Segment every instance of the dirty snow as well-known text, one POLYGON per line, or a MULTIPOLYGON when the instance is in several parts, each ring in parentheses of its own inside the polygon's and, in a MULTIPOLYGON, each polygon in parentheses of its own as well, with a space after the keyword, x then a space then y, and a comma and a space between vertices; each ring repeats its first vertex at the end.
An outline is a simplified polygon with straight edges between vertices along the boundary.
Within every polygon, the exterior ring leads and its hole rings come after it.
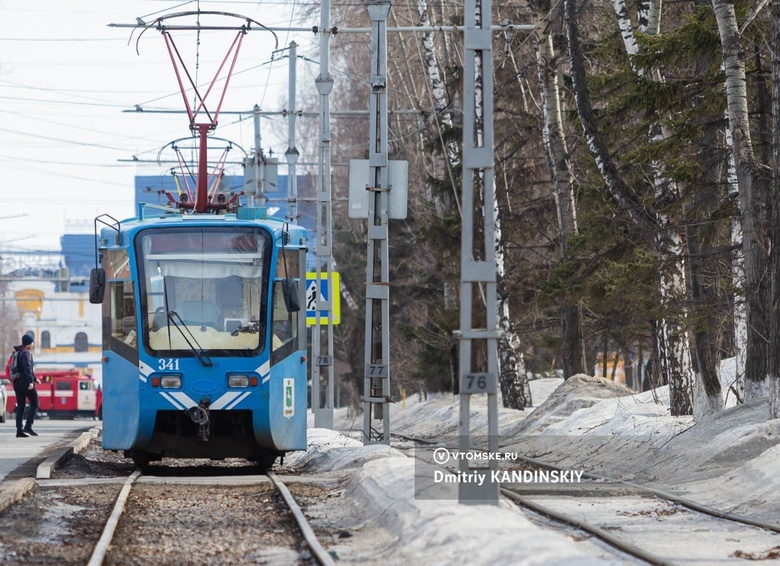
MULTIPOLYGON (((616 478, 667 490, 722 510, 768 522, 780 522, 780 420, 768 420, 769 410, 767 401, 731 407, 696 424, 690 417, 671 417, 667 387, 639 394, 602 378, 576 376, 565 381, 553 378, 530 382, 536 408, 523 411, 499 409, 500 451, 513 451, 568 469, 616 478)), ((342 561, 380 560, 390 564, 416 563, 449 564, 464 560, 472 564, 626 564, 595 547, 576 543, 572 537, 538 526, 504 500, 499 506, 459 504, 456 499, 434 500, 415 497, 415 476, 421 473, 414 460, 392 446, 361 444, 362 417, 342 408, 335 415, 336 431, 310 428, 308 452, 288 455, 285 463, 311 473, 340 471, 346 474, 341 521, 347 520, 370 545, 350 543, 350 538, 331 547, 342 561)), ((457 396, 435 394, 427 399, 410 398, 391 407, 392 432, 435 441, 452 442, 458 434, 460 405, 457 396)), ((471 405, 473 436, 486 433, 486 403, 476 395, 471 405)))

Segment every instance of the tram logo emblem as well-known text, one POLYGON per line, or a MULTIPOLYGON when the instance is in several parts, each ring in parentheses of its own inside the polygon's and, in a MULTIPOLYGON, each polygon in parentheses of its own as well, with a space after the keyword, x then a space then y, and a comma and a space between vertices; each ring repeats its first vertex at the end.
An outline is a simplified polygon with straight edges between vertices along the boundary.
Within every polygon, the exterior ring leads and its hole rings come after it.
POLYGON ((283 416, 289 418, 294 415, 294 379, 290 378, 286 378, 283 382, 284 395, 283 408, 283 416))

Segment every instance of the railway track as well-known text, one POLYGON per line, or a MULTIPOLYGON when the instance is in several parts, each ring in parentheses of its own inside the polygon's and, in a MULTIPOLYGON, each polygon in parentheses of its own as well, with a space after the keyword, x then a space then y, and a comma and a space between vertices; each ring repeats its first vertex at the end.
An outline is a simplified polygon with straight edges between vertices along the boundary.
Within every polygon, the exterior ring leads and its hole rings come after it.
MULTIPOLYGON (((578 482, 560 483, 546 483, 537 479, 546 477, 538 471, 563 472, 567 471, 540 461, 520 456, 513 462, 501 462, 499 471, 518 472, 515 477, 521 477, 522 472, 530 472, 527 477, 538 481, 502 482, 500 491, 504 497, 531 512, 531 518, 552 528, 573 531, 578 539, 596 541, 601 548, 611 548, 620 556, 655 565, 744 563, 780 559, 780 525, 766 523, 706 506, 669 492, 631 483, 583 473, 578 482)), ((403 440, 425 445, 438 444, 408 436, 396 435, 403 440)))
POLYGON ((324 488, 324 482, 312 478, 287 476, 283 479, 274 473, 246 475, 144 475, 137 469, 128 476, 64 478, 40 481, 31 495, 4 515, 0 521, 0 560, 3 564, 58 563, 75 563, 93 566, 120 564, 172 564, 263 563, 307 565, 313 564, 332 565, 334 560, 318 540, 291 492, 315 495, 324 488))
POLYGON ((780 537, 777 525, 765 524, 697 504, 664 492, 617 482, 600 482, 591 480, 574 487, 550 489, 550 485, 504 485, 501 490, 502 494, 519 505, 556 522, 585 532, 621 552, 648 563, 657 565, 694 564, 708 565, 746 560, 763 560, 780 557, 780 537))
MULTIPOLYGON (((287 509, 291 513, 300 532, 315 562, 323 566, 330 566, 334 564, 333 560, 317 539, 306 518, 287 487, 275 473, 267 471, 266 476, 279 494, 287 509)), ((88 562, 88 566, 102 566, 105 560, 116 530, 124 511, 132 487, 141 476, 141 472, 137 469, 125 482, 109 518, 105 525, 100 538, 88 562)))

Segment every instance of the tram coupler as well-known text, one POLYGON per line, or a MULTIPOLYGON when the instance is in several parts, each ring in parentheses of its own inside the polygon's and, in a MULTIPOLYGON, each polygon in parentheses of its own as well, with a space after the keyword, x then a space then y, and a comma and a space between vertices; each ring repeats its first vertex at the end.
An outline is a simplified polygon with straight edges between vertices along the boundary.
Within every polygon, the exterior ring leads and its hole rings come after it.
POLYGON ((186 411, 187 415, 191 418, 193 422, 199 426, 199 436, 202 441, 207 442, 210 440, 210 416, 208 408, 210 404, 210 400, 206 399, 202 399, 199 405, 191 407, 186 411))

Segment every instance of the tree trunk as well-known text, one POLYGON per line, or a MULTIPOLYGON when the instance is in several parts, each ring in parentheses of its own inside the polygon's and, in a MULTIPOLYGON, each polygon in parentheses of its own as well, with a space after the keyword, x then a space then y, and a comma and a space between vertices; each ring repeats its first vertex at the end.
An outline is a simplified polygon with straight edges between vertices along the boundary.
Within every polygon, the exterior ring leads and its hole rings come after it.
MULTIPOLYGON (((452 117, 448 108, 449 104, 434 43, 434 34, 425 31, 422 36, 423 58, 430 95, 433 100, 435 129, 436 134, 442 139, 442 130, 450 130, 453 125, 452 117)), ((452 194, 442 191, 434 191, 430 182, 426 182, 425 190, 429 200, 433 202, 436 215, 440 218, 448 218, 453 212, 453 203, 456 183, 453 171, 460 166, 460 156, 458 143, 449 135, 443 146, 444 159, 432 164, 432 177, 449 179, 453 190, 452 194)), ((443 306, 446 311, 457 310, 457 288, 453 281, 443 276, 443 306)), ((420 26, 427 27, 431 24, 426 0, 418 0, 417 6, 420 26)), ((456 359, 450 366, 450 380, 453 385, 453 391, 457 393, 459 384, 458 364, 456 359)))
POLYGON ((660 31, 660 16, 662 5, 662 0, 650 1, 652 0, 639 0, 638 5, 638 21, 640 31, 649 35, 657 35, 660 31))
MULTIPOLYGON (((572 84, 578 113, 583 129, 585 140, 611 195, 622 209, 626 211, 638 226, 649 233, 656 234, 663 267, 661 274, 661 299, 669 304, 682 304, 678 295, 683 288, 684 272, 678 265, 682 250, 680 237, 671 229, 668 219, 659 218, 655 211, 647 208, 630 189, 620 177, 608 149, 600 137, 590 101, 580 40, 575 0, 564 0, 564 14, 569 48, 572 84)), ((657 336, 659 373, 670 385, 671 409, 673 415, 692 414, 692 388, 690 368, 690 353, 684 330, 673 321, 665 320, 656 326, 659 331, 657 336)))
MULTIPOLYGON (((552 181, 557 212, 560 237, 561 261, 565 262, 569 259, 568 248, 568 239, 577 233, 577 219, 572 176, 569 167, 569 157, 564 135, 558 81, 557 57, 555 56, 549 22, 550 4, 546 2, 538 5, 542 25, 538 27, 534 36, 538 75, 540 86, 543 120, 543 139, 548 166, 552 181)), ((584 339, 582 329, 582 311, 580 303, 563 296, 560 300, 563 331, 562 354, 563 358, 564 378, 587 372, 584 339)))
POLYGON ((772 107, 773 157, 772 206, 771 261, 771 294, 770 311, 771 329, 768 362, 769 369, 768 374, 771 417, 776 419, 780 417, 780 252, 780 183, 780 0, 772 0, 771 7, 772 32, 771 37, 772 107))
POLYGON ((750 132, 747 99, 747 88, 739 33, 733 4, 727 0, 711 0, 717 23, 722 46, 725 74, 725 86, 729 121, 739 194, 738 200, 742 224, 745 277, 745 291, 747 299, 747 332, 745 382, 746 401, 767 395, 767 339, 769 327, 763 306, 767 303, 767 284, 765 276, 768 265, 766 251, 762 244, 767 240, 763 218, 766 213, 762 209, 759 184, 756 179, 756 172, 750 132))
MULTIPOLYGON (((745 283, 744 256, 742 243, 743 237, 741 219, 735 215, 731 222, 731 241, 733 252, 731 264, 732 282, 734 289, 734 311, 733 315, 734 333, 734 345, 736 373, 732 387, 739 403, 745 402, 745 371, 747 352, 747 304, 744 291, 745 283)), ((726 144, 729 149, 727 181, 729 189, 729 198, 736 203, 739 198, 739 191, 734 160, 733 145, 730 129, 726 127, 726 144)), ((728 112, 725 118, 728 124, 728 112)))
POLYGON ((689 341, 684 326, 685 319, 670 315, 682 306, 688 297, 685 280, 685 271, 682 260, 683 240, 677 230, 672 228, 667 217, 662 216, 657 239, 657 244, 661 254, 660 285, 660 297, 662 307, 666 314, 656 325, 656 343, 658 350, 657 369, 660 383, 668 383, 670 390, 670 406, 672 415, 689 415, 693 413, 693 394, 692 363, 689 341))
POLYGON ((711 260, 714 255, 712 228, 705 220, 714 217, 718 203, 718 178, 716 168, 705 166, 716 149, 716 133, 714 124, 699 124, 703 134, 697 140, 699 161, 705 173, 705 184, 691 195, 687 217, 691 220, 687 228, 687 244, 689 255, 689 275, 692 306, 691 310, 694 318, 693 330, 694 360, 694 419, 698 421, 704 417, 723 409, 723 397, 721 392, 717 336, 718 320, 716 314, 717 293, 716 278, 707 271, 712 269, 711 260))
MULTIPOLYGON (((661 266, 659 273, 660 302, 664 314, 655 327, 657 332, 654 343, 659 349, 656 353, 657 369, 663 382, 669 383, 672 415, 692 414, 693 410, 692 364, 689 339, 683 325, 686 318, 684 307, 687 292, 685 254, 685 242, 671 218, 665 214, 657 213, 658 229, 656 240, 661 266)), ((677 185, 666 178, 661 164, 653 163, 653 179, 656 202, 671 203, 680 200, 680 191, 677 185)), ((624 0, 613 0, 613 7, 618 20, 625 49, 629 56, 636 55, 639 49, 624 0)), ((660 24, 660 1, 640 4, 640 27, 651 36, 657 34, 660 24)), ((667 136, 660 124, 652 127, 649 135, 651 142, 659 143, 667 136)), ((652 73, 653 80, 662 81, 658 71, 652 73)), ((637 74, 644 76, 644 69, 634 69, 637 74)))
MULTIPOLYGON (((697 159, 704 178, 703 184, 694 188, 686 200, 687 208, 685 217, 689 220, 686 225, 686 239, 689 259, 687 263, 693 321, 692 325, 694 362, 694 380, 693 413, 695 421, 723 409, 723 401, 720 380, 718 345, 718 320, 716 314, 717 295, 716 278, 711 272, 715 248, 713 244, 715 225, 708 222, 717 212, 720 181, 718 168, 711 167, 710 157, 717 152, 717 128, 710 120, 699 117, 695 125, 702 131, 695 141, 697 159)), ((702 56, 694 64, 694 74, 699 77, 716 62, 714 58, 702 56)), ((701 104, 703 100, 696 100, 694 104, 701 104)))

